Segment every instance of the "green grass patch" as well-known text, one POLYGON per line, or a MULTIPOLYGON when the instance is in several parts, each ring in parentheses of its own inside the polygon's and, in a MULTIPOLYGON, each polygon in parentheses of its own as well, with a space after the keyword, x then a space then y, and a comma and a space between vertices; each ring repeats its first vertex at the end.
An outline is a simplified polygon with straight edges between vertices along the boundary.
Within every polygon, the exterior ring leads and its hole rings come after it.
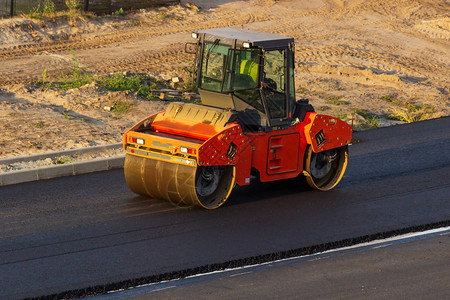
POLYGON ((366 120, 366 124, 362 124, 362 127, 365 129, 374 128, 378 128, 380 127, 379 122, 381 121, 376 115, 372 113, 367 110, 363 109, 357 109, 352 112, 361 116, 366 120))
POLYGON ((114 91, 125 91, 127 90, 136 92, 140 96, 153 99, 154 97, 151 90, 158 90, 158 85, 154 79, 146 75, 141 74, 128 76, 125 76, 121 74, 115 74, 111 76, 99 78, 98 82, 99 86, 101 86, 109 90, 114 91))
POLYGON ((434 106, 426 104, 421 104, 407 103, 402 109, 398 109, 393 113, 388 115, 386 119, 401 121, 410 123, 420 121, 426 120, 432 117, 433 113, 435 113, 436 109, 434 106))
POLYGON ((334 113, 333 116, 341 120, 347 120, 347 114, 343 112, 337 112, 339 113, 334 113))
MULTIPOLYGON (((78 88, 91 83, 96 82, 99 86, 111 91, 132 91, 142 97, 153 100, 160 100, 158 91, 162 89, 172 89, 171 85, 168 82, 160 80, 145 74, 124 74, 118 73, 108 76, 104 76, 94 75, 88 72, 84 69, 75 53, 72 50, 72 63, 69 74, 62 76, 58 82, 49 81, 49 76, 46 68, 42 73, 42 79, 37 81, 36 84, 46 88, 52 88, 62 90, 66 90, 78 88)), ((197 85, 190 79, 181 86, 181 90, 188 92, 198 92, 197 85)), ((175 97, 168 100, 178 101, 193 102, 184 99, 175 97)), ((191 72, 189 69, 183 71, 191 72)))
MULTIPOLYGON (((93 76, 89 73, 82 67, 78 58, 75 52, 71 49, 72 59, 72 64, 70 68, 70 74, 62 76, 60 82, 52 84, 53 87, 63 90, 67 90, 80 87, 93 82, 94 80, 93 76)), ((43 73, 43 82, 45 82, 43 73)))
POLYGON ((344 97, 342 96, 330 96, 326 98, 326 103, 328 104, 340 106, 338 105, 348 105, 349 103, 348 101, 342 100, 340 99, 344 97))
POLYGON ((392 103, 393 102, 396 100, 396 97, 392 95, 383 95, 385 96, 381 96, 379 99, 384 101, 392 103))
POLYGON ((62 77, 62 81, 59 83, 55 83, 55 87, 56 87, 63 90, 67 90, 81 87, 82 86, 92 83, 94 81, 92 75, 91 75, 87 73, 82 73, 84 74, 77 74, 70 76, 66 76, 62 77))
POLYGON ((134 105, 133 103, 122 101, 114 101, 112 104, 113 109, 111 110, 115 113, 118 114, 122 114, 128 112, 134 105))

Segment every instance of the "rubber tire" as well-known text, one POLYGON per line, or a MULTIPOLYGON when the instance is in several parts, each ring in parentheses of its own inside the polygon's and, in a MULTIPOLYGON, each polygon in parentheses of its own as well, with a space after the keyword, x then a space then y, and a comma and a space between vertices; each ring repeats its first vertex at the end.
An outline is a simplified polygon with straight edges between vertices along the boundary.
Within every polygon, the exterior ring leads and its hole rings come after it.
POLYGON ((336 158, 331 163, 331 167, 325 176, 318 178, 314 177, 311 171, 311 163, 314 159, 320 153, 314 153, 311 146, 308 146, 305 153, 304 167, 305 173, 304 171, 306 182, 311 188, 323 191, 327 191, 332 189, 339 183, 343 176, 345 172, 347 166, 348 160, 348 145, 345 146, 328 150, 329 151, 333 150, 336 151, 336 158))

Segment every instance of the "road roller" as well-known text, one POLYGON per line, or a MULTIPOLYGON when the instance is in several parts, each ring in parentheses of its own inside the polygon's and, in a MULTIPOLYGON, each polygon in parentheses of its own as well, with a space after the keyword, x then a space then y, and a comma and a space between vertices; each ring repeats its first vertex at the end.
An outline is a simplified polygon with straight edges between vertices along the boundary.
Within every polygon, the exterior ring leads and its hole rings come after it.
POLYGON ((198 89, 202 104, 171 102, 165 110, 149 116, 136 124, 124 134, 123 141, 125 153, 124 173, 129 189, 138 194, 168 201, 179 206, 197 206, 208 209, 218 208, 227 200, 236 184, 240 186, 249 185, 252 179, 256 178, 263 182, 295 178, 320 191, 326 191, 335 187, 343 177, 348 161, 348 146, 351 141, 352 129, 347 123, 334 117, 317 113, 307 99, 296 99, 294 77, 294 38, 233 28, 218 28, 191 32, 195 42, 186 44, 186 52, 195 54, 193 79, 198 89))

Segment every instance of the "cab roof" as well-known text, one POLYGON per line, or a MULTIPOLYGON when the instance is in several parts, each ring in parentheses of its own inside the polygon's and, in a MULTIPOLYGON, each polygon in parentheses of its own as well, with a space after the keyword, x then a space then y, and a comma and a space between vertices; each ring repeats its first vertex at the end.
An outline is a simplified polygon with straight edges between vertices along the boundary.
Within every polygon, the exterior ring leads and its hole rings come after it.
POLYGON ((289 44, 294 42, 294 38, 278 35, 260 32, 247 30, 243 30, 232 28, 218 28, 214 29, 200 30, 194 32, 201 34, 209 35, 221 39, 229 39, 236 40, 242 42, 247 42, 251 43, 254 47, 271 48, 287 48, 289 44))

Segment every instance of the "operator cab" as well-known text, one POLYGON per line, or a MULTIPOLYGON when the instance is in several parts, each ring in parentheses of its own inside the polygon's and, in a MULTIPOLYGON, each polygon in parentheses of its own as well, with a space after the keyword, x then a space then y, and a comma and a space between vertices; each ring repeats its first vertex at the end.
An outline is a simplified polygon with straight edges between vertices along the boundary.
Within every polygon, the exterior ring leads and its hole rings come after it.
POLYGON ((196 81, 203 105, 233 110, 238 113, 240 122, 244 124, 246 128, 267 131, 284 128, 290 125, 292 121, 292 114, 295 104, 294 69, 294 39, 289 37, 230 28, 213 29, 194 31, 192 36, 198 39, 195 64, 196 68, 196 81))

